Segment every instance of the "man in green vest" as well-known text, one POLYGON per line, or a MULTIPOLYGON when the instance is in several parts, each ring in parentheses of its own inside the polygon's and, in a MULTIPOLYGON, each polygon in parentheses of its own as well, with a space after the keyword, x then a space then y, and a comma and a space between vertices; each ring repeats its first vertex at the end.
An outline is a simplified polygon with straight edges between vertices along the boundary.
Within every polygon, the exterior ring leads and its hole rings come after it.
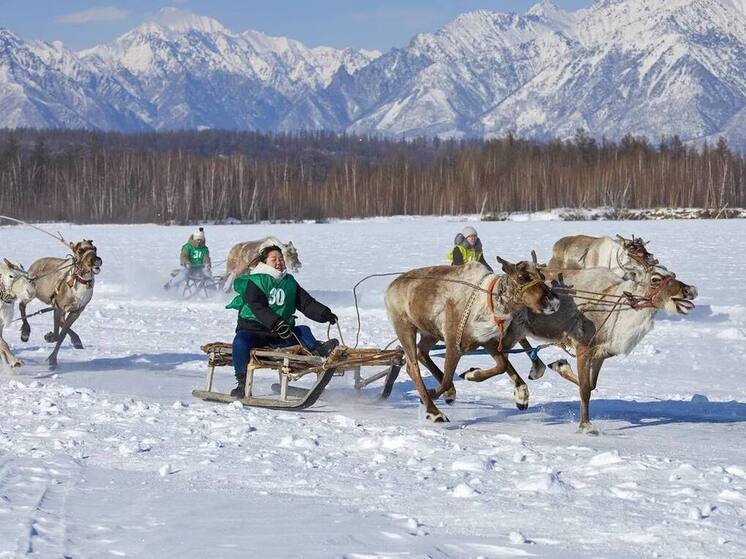
POLYGON ((187 242, 182 246, 180 257, 181 270, 163 286, 167 290, 180 284, 188 278, 197 280, 202 279, 208 279, 212 277, 211 270, 211 261, 208 248, 206 244, 205 236, 203 227, 200 227, 191 234, 187 242))
POLYGON ((296 326, 294 312, 299 311, 312 320, 322 323, 336 324, 337 316, 327 307, 316 300, 301 287, 292 275, 286 272, 285 261, 280 247, 273 245, 261 249, 257 263, 249 273, 234 279, 234 290, 239 294, 225 307, 239 310, 236 332, 232 345, 232 355, 237 385, 230 394, 238 399, 244 396, 246 373, 251 350, 260 347, 283 347, 300 344, 316 355, 327 356, 339 343, 335 338, 320 344, 307 325, 296 326))
POLYGON ((452 265, 461 265, 471 261, 477 261, 484 265, 491 273, 493 270, 485 260, 482 250, 482 244, 475 229, 471 226, 467 226, 455 237, 453 249, 449 252, 448 257, 452 265))

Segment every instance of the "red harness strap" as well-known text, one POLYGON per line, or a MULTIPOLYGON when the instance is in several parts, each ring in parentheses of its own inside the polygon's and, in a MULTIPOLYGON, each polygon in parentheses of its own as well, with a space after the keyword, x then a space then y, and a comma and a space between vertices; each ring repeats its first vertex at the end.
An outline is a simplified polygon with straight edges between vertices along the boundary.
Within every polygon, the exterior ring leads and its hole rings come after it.
POLYGON ((500 337, 498 345, 498 351, 502 352, 503 348, 503 339, 505 332, 505 320, 497 317, 494 310, 493 291, 498 279, 498 276, 494 276, 487 285, 487 306, 500 333, 500 337))
POLYGON ((629 304, 635 310, 647 308, 656 308, 653 302, 653 298, 659 294, 670 282, 674 278, 671 276, 665 276, 657 287, 653 288, 653 287, 641 298, 636 298, 629 304))
POLYGON ((67 283, 68 287, 72 288, 76 282, 86 286, 86 287, 90 288, 94 278, 88 279, 87 280, 81 277, 76 273, 69 279, 67 283))

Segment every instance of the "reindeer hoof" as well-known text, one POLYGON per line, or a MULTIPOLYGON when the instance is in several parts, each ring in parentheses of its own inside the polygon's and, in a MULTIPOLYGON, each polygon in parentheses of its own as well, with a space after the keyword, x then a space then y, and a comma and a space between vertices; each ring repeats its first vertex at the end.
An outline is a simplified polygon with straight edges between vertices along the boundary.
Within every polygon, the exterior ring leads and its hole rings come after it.
POLYGON ((445 423, 450 421, 446 415, 441 412, 435 413, 426 413, 426 419, 434 423, 445 423))
POLYGON ((56 370, 56 369, 58 365, 56 357, 51 359, 51 357, 47 359, 49 366, 49 370, 51 371, 56 370))
POLYGON ((477 381, 474 374, 473 373, 480 370, 477 368, 473 367, 460 374, 459 377, 462 379, 470 381, 477 381))
POLYGON ((76 344, 74 341, 73 346, 73 348, 76 349, 84 349, 82 342, 78 341, 76 344))
POLYGON ((21 360, 16 360, 10 364, 12 368, 19 368, 23 366, 24 364, 25 363, 21 360))
MULTIPOLYGON (((451 388, 443 393, 443 397, 448 405, 452 405, 456 400, 456 388, 451 388)), ((431 389, 427 391, 427 392, 432 400, 436 399, 435 395, 437 390, 431 389)))
POLYGON ((554 362, 549 365, 549 368, 556 372, 561 372, 561 370, 565 367, 569 367, 569 364, 567 360, 563 358, 560 359, 554 362))
POLYGON ((576 385, 579 385, 579 382, 571 367, 566 359, 561 359, 557 361, 550 364, 549 368, 556 372, 563 378, 571 382, 576 385))
POLYGON ((48 332, 44 337, 45 341, 49 343, 52 343, 57 341, 57 336, 52 332, 48 332))
POLYGON ((595 435, 599 435, 600 431, 594 426, 590 422, 586 423, 580 423, 577 433, 580 434, 595 435))
POLYGON ((532 362, 532 367, 529 376, 530 380, 537 380, 541 378, 544 374, 546 369, 546 365, 541 360, 537 358, 537 360, 532 362))
POLYGON ((30 327, 22 327, 21 330, 21 334, 20 338, 22 342, 26 342, 29 340, 30 334, 30 327))
POLYGON ((526 385, 523 385, 514 389, 514 398, 516 406, 519 410, 525 410, 528 408, 529 400, 529 393, 528 389, 526 385))

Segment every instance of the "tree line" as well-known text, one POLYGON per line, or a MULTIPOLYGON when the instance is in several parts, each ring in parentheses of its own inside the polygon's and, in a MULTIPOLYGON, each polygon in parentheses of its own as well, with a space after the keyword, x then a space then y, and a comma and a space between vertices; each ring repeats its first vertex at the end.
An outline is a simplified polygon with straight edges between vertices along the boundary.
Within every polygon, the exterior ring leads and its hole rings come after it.
POLYGON ((656 144, 630 134, 619 141, 596 140, 580 130, 572 140, 540 142, 508 137, 486 140, 427 140, 405 141, 322 132, 279 134, 211 130, 137 134, 103 133, 88 130, 0 130, 0 213, 35 221, 187 223, 196 221, 237 219, 244 222, 405 215, 434 215, 596 207, 605 206, 617 209, 660 207, 696 207, 714 209, 746 206, 746 158, 729 147, 724 139, 697 148, 684 145, 678 137, 663 138, 656 144))

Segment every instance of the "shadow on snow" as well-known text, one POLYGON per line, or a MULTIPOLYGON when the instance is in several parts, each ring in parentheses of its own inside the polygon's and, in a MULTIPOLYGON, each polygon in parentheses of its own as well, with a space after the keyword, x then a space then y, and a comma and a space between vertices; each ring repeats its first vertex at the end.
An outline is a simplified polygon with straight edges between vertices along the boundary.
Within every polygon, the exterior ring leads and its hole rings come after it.
MULTIPOLYGON (((691 400, 662 400, 644 401, 613 399, 591 399, 591 420, 625 421, 628 425, 618 427, 619 430, 674 424, 693 424, 697 423, 726 424, 746 422, 746 403, 737 401, 709 401, 705 396, 697 395, 691 400)), ((579 417, 580 404, 579 400, 561 401, 530 405, 528 410, 522 411, 515 408, 510 399, 501 399, 496 402, 492 397, 479 400, 457 400, 453 408, 447 406, 442 399, 436 403, 447 414, 449 409, 462 409, 480 416, 455 422, 460 427, 477 424, 494 423, 519 417, 533 417, 548 425, 576 423, 579 417)), ((421 405, 413 383, 409 380, 396 383, 389 404, 396 408, 407 408, 421 405)))

